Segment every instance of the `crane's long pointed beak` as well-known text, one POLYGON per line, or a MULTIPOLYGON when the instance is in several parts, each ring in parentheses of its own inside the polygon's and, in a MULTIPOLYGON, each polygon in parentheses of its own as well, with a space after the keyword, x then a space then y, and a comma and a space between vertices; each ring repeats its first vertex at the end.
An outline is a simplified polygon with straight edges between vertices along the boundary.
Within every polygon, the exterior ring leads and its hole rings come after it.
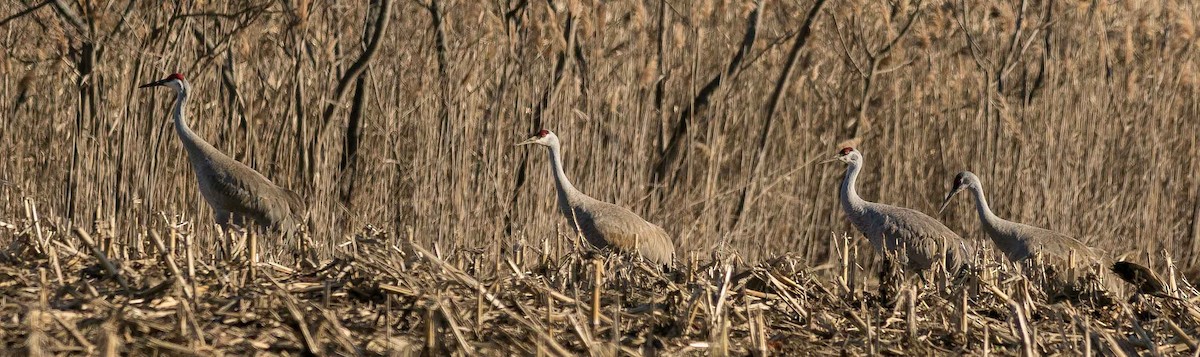
POLYGON ((538 138, 538 137, 535 136, 528 139, 519 143, 514 144, 514 146, 522 146, 531 144, 535 143, 538 138))
POLYGON ((938 212, 939 216, 940 215, 944 212, 954 195, 961 191, 961 188, 956 188, 949 193, 947 195, 944 199, 942 204, 938 212))
POLYGON ((167 80, 165 78, 164 80, 160 80, 145 84, 139 86, 139 88, 147 88, 159 86, 163 85, 167 80))

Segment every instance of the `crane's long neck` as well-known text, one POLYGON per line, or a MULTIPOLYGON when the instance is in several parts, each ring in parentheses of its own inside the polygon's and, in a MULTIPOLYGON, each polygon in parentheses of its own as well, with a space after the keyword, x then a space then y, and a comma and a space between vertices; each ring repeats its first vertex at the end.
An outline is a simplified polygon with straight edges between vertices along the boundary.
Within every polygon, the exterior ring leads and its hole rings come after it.
POLYGON ((177 92, 176 102, 173 110, 174 124, 176 130, 190 157, 194 157, 203 153, 206 148, 212 148, 212 146, 206 142, 192 131, 188 126, 186 122, 187 113, 186 106, 188 98, 188 88, 182 87, 177 92))
POLYGON ((561 155, 561 148, 559 142, 553 142, 549 147, 548 152, 555 180, 556 188, 560 203, 564 203, 582 194, 571 184, 564 171, 561 155))
POLYGON ((981 187, 972 186, 970 189, 975 198, 977 211, 981 222, 985 229, 988 233, 1003 231, 1008 229, 1011 223, 1000 218, 994 214, 990 208, 985 195, 981 187))
POLYGON ((848 213, 853 213, 862 212, 866 203, 857 193, 856 188, 856 184, 857 178, 861 170, 861 162, 851 162, 848 167, 840 189, 840 196, 843 207, 848 213))

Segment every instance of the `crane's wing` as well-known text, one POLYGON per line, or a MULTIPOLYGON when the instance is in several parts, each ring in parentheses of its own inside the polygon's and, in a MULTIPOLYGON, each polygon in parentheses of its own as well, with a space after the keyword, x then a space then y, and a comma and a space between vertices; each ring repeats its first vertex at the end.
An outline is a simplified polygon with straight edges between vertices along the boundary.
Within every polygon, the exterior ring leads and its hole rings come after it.
POLYGON ((300 195, 293 191, 279 187, 279 190, 283 193, 285 200, 284 204, 288 207, 293 217, 300 219, 306 215, 307 207, 300 195))
POLYGON ((885 243, 890 250, 904 249, 909 265, 924 269, 929 268, 944 251, 947 265, 951 270, 957 270, 973 256, 974 247, 936 219, 915 210, 894 206, 878 205, 874 207, 879 214, 880 227, 885 243))
POLYGON ((1044 262, 1065 266, 1071 263, 1081 266, 1085 265, 1104 264, 1103 260, 1097 252, 1073 237, 1050 230, 1036 227, 1021 225, 1027 227, 1024 239, 1030 248, 1030 255, 1035 256, 1044 262))
POLYGON ((592 201, 585 206, 577 206, 575 210, 580 229, 585 237, 599 237, 604 243, 617 249, 628 252, 637 252, 647 259, 660 264, 669 264, 674 254, 674 247, 669 236, 662 228, 646 221, 629 210, 619 206, 599 201, 592 201))
MULTIPOLYGON (((1027 226, 1023 238, 1030 250, 1029 256, 1024 262, 1028 273, 1047 279, 1051 285, 1047 287, 1048 292, 1065 289, 1070 292, 1081 291, 1097 277, 1108 274, 1107 261, 1085 244, 1070 236, 1053 231, 1036 227, 1027 226)), ((1104 279, 1106 284, 1113 288, 1115 279, 1104 279)))
POLYGON ((195 168, 202 191, 209 190, 205 195, 216 208, 233 214, 246 216, 255 220, 257 224, 272 229, 289 228, 280 226, 294 224, 295 211, 302 210, 303 205, 298 196, 291 192, 280 188, 256 171, 226 156, 225 160, 217 159, 220 163, 201 160, 202 166, 195 168))

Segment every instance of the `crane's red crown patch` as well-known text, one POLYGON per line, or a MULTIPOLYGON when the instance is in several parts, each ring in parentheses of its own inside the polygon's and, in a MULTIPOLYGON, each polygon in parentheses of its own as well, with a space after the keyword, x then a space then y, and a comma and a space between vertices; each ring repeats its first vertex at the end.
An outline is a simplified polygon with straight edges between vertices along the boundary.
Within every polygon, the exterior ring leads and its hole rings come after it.
POLYGON ((537 136, 540 137, 546 137, 549 133, 549 131, 545 129, 542 129, 538 131, 537 136))
POLYGON ((182 74, 178 73, 174 73, 169 76, 169 78, 170 78, 178 80, 184 80, 184 76, 182 74))
POLYGON ((855 150, 851 147, 845 147, 840 150, 839 155, 848 155, 851 151, 855 150))

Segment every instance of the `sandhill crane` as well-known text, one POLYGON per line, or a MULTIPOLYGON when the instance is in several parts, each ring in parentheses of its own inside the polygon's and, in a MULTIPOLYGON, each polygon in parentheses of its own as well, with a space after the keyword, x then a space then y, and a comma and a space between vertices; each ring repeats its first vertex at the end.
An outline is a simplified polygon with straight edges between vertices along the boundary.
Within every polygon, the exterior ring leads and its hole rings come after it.
MULTIPOLYGON (((844 147, 835 159, 849 164, 840 189, 840 200, 842 208, 852 223, 884 257, 885 267, 881 274, 888 274, 894 262, 912 272, 921 273, 931 269, 935 263, 944 262, 945 272, 955 273, 967 263, 973 254, 972 246, 936 219, 915 210, 866 201, 859 196, 855 188, 857 179, 863 165, 863 157, 860 152, 850 147, 844 147)), ((881 285, 881 299, 891 298, 886 289, 885 279, 881 285)))
POLYGON ((198 136, 188 127, 186 106, 191 87, 181 74, 175 73, 164 79, 142 85, 138 88, 165 86, 176 90, 176 99, 173 112, 174 126, 186 151, 193 170, 197 178, 201 194, 214 211, 215 221, 226 229, 231 225, 243 226, 252 221, 259 227, 287 234, 293 234, 299 227, 299 217, 304 209, 302 200, 294 192, 281 188, 256 171, 224 154, 198 136))
POLYGON ((584 194, 575 188, 565 175, 562 162, 560 140, 556 134, 548 130, 542 129, 526 140, 515 146, 537 144, 547 148, 556 186, 558 207, 568 222, 573 227, 593 246, 599 249, 610 248, 618 251, 638 254, 648 260, 660 265, 670 265, 674 254, 674 247, 671 239, 661 227, 646 221, 626 208, 597 200, 584 194))
POLYGON ((970 190, 975 198, 977 212, 985 232, 1010 261, 1020 263, 1027 268, 1035 268, 1034 272, 1044 274, 1049 292, 1056 293, 1075 294, 1081 291, 1096 273, 1103 271, 1104 259, 1090 248, 1075 238, 1049 230, 1001 219, 992 212, 983 191, 982 185, 978 177, 969 171, 963 171, 956 175, 952 189, 946 196, 941 207, 941 211, 945 210, 953 196, 964 190, 970 190))

